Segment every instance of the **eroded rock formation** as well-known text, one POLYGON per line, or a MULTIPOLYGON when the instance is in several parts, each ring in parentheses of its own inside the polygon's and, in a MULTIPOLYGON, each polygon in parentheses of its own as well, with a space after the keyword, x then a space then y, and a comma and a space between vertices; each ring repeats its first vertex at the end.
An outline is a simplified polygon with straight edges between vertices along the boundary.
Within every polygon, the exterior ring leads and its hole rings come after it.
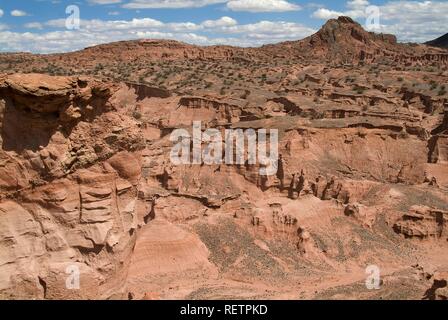
POLYGON ((397 43, 393 36, 368 33, 348 17, 329 21, 316 35, 301 41, 247 49, 227 47, 197 47, 170 41, 132 41, 99 46, 61 56, 52 54, 45 63, 39 56, 21 54, 5 55, 13 66, 23 71, 51 63, 78 69, 72 73, 87 74, 101 62, 103 71, 113 70, 120 61, 151 63, 151 70, 140 64, 134 75, 120 79, 100 73, 95 76, 52 76, 30 73, 0 74, 0 298, 50 299, 279 298, 343 298, 364 297, 373 298, 404 297, 414 299, 447 297, 438 277, 437 282, 423 269, 414 268, 416 261, 431 264, 442 270, 446 264, 448 194, 447 97, 443 84, 447 81, 445 50, 397 43), (179 127, 190 133, 193 121, 201 121, 201 130, 279 130, 279 158, 276 175, 262 176, 260 169, 267 164, 229 163, 174 165, 170 158, 173 145, 169 135, 179 127), (367 266, 378 265, 386 275, 381 290, 373 292, 361 289, 367 266))

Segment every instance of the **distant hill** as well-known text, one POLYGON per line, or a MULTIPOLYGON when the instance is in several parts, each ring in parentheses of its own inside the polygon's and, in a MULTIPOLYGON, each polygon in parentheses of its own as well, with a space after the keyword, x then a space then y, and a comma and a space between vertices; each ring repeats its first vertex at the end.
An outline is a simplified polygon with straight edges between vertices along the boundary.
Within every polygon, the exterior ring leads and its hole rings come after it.
POLYGON ((441 48, 445 48, 448 49, 448 33, 434 40, 426 42, 427 45, 441 48))
POLYGON ((337 65, 345 64, 352 65, 376 63, 407 66, 418 65, 448 65, 448 54, 445 49, 421 44, 399 43, 395 35, 370 32, 364 29, 362 25, 348 17, 341 16, 336 19, 330 19, 314 34, 302 40, 290 41, 256 47, 237 47, 220 45, 210 46, 199 46, 172 40, 152 39, 142 39, 116 42, 94 46, 75 52, 45 55, 22 53, 1 54, 0 73, 7 73, 14 70, 29 72, 43 71, 52 74, 68 75, 75 74, 102 74, 128 82, 135 83, 146 77, 149 73, 148 69, 152 67, 151 72, 155 72, 161 80, 165 74, 155 66, 160 65, 166 66, 165 72, 174 72, 170 65, 181 64, 187 62, 192 64, 213 61, 217 63, 232 62, 239 64, 263 63, 268 65, 274 63, 311 63, 316 62, 337 65))

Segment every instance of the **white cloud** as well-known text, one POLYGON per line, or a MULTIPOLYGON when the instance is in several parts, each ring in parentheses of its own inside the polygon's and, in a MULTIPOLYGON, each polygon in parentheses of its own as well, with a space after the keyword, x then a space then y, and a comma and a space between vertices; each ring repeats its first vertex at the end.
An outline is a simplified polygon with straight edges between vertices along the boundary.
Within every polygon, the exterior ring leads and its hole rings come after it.
POLYGON ((305 37, 317 31, 297 23, 278 21, 280 22, 265 21, 261 21, 253 24, 237 25, 228 27, 224 27, 220 30, 225 33, 242 34, 249 36, 253 36, 259 38, 259 35, 282 35, 286 38, 293 38, 297 39, 305 37))
POLYGON ((380 6, 381 17, 386 20, 392 20, 396 19, 402 21, 407 21, 410 23, 417 23, 430 22, 436 20, 447 25, 448 21, 448 2, 444 1, 401 1, 397 2, 389 2, 382 6, 380 6))
POLYGON ((328 20, 329 19, 336 18, 345 14, 342 12, 335 11, 324 8, 319 8, 319 9, 315 11, 312 15, 312 17, 320 19, 328 20))
POLYGON ((224 27, 237 25, 237 21, 234 19, 230 17, 223 17, 217 20, 208 20, 203 22, 202 25, 203 26, 207 28, 224 27))
MULTIPOLYGON (((44 53, 71 51, 102 43, 124 40, 147 38, 170 39, 201 45, 209 45, 220 44, 244 46, 255 46, 287 40, 296 40, 308 36, 317 31, 297 23, 264 21, 251 24, 240 24, 233 18, 225 16, 216 20, 207 20, 200 23, 185 22, 167 23, 157 20, 148 18, 140 19, 108 21, 100 20, 81 20, 81 30, 65 31, 65 19, 52 20, 44 23, 44 27, 57 29, 55 31, 35 33, 31 32, 22 33, 7 31, 0 31, 0 51, 28 51, 44 53)), ((32 23, 27 27, 39 27, 37 23, 32 23)))
POLYGON ((11 16, 17 17, 21 17, 29 15, 24 11, 20 10, 12 10, 10 14, 11 14, 11 16))
POLYGON ((184 8, 203 7, 209 5, 227 2, 229 0, 162 0, 164 1, 156 0, 132 0, 132 1, 123 5, 124 8, 133 9, 144 9, 165 8, 169 8, 173 9, 178 8, 184 8))
POLYGON ((365 0, 352 0, 347 2, 347 7, 351 8, 352 9, 357 9, 365 7, 369 5, 369 1, 365 0))
POLYGON ((41 30, 43 29, 43 25, 41 23, 37 22, 29 22, 31 23, 27 23, 23 26, 26 28, 31 29, 37 29, 41 30))
MULTIPOLYGON (((52 20, 45 22, 32 22, 24 25, 29 32, 14 32, 5 25, 0 25, 0 51, 30 51, 44 53, 70 51, 81 49, 88 46, 116 41, 145 38, 167 38, 202 45, 223 44, 243 46, 256 46, 280 41, 301 39, 317 31, 297 22, 277 21, 260 21, 243 25, 231 17, 225 16, 215 20, 208 20, 201 22, 165 22, 150 18, 122 20, 115 17, 114 20, 103 20, 97 19, 81 21, 81 30, 70 31, 65 29, 65 19, 52 20)), ((382 32, 397 34, 399 40, 422 42, 433 39, 447 32, 448 1, 390 1, 380 6, 382 32)), ((337 11, 320 6, 316 7, 313 17, 325 20, 342 15, 355 15, 358 21, 363 24, 365 9, 370 3, 366 0, 352 0, 346 2, 346 10, 337 11)), ((189 5, 200 6, 215 3, 222 3, 227 2, 222 0, 189 0, 185 1, 177 0, 154 1, 132 0, 128 3, 151 5, 155 3, 172 7, 189 5)), ((99 4, 100 0, 92 0, 99 4)), ((255 1, 260 5, 261 1, 255 1)))
POLYGON ((181 22, 177 23, 165 23, 163 29, 168 30, 172 32, 178 32, 182 33, 183 32, 187 32, 196 31, 202 29, 202 26, 191 22, 181 22))
POLYGON ((4 12, 1 8, 0 10, 0 17, 2 17, 4 13, 4 12))
POLYGON ((421 42, 431 40, 447 33, 448 17, 448 1, 401 1, 399 2, 389 2, 380 7, 381 19, 383 26, 382 32, 395 33, 401 41, 421 42))
MULTIPOLYGON (((447 32, 446 27, 448 24, 448 1, 411 1, 407 0, 393 1, 389 1, 379 6, 381 27, 380 32, 391 33, 396 35, 400 41, 415 42, 422 42, 431 40, 447 32)), ((371 4, 366 0, 352 0, 346 2, 347 11, 342 12, 336 11, 322 7, 313 12, 312 17, 320 19, 325 19, 335 18, 342 15, 346 15, 358 20, 361 24, 365 24, 366 8, 371 4)))
MULTIPOLYGON (((131 0, 131 1, 122 5, 122 7, 129 9, 150 9, 165 8, 169 9, 192 8, 202 7, 215 4, 226 4, 227 8, 234 11, 259 12, 277 12, 294 11, 302 9, 299 5, 292 3, 287 0, 161 0, 131 0)), ((92 4, 102 4, 121 3, 121 0, 87 0, 92 4)))
POLYGON ((88 0, 89 3, 92 4, 104 5, 107 4, 115 4, 123 2, 120 0, 88 0))
POLYGON ((296 11, 301 9, 300 6, 289 2, 285 0, 230 0, 227 4, 228 8, 234 11, 262 12, 275 12, 296 11))
POLYGON ((342 12, 329 9, 322 7, 316 10, 312 15, 312 17, 326 20, 339 17, 340 16, 349 16, 355 19, 365 17, 366 15, 366 8, 370 5, 369 1, 365 0, 350 0, 352 1, 347 1, 346 6, 349 10, 342 12))
MULTIPOLYGON (((81 20, 81 30, 93 33, 99 33, 104 32, 106 33, 111 30, 122 31, 137 29, 142 28, 161 28, 165 24, 155 19, 147 18, 138 19, 135 18, 131 20, 116 20, 106 21, 97 19, 91 20, 81 20)), ((51 20, 45 23, 45 25, 50 27, 57 28, 65 28, 66 19, 57 19, 55 20, 51 20)))

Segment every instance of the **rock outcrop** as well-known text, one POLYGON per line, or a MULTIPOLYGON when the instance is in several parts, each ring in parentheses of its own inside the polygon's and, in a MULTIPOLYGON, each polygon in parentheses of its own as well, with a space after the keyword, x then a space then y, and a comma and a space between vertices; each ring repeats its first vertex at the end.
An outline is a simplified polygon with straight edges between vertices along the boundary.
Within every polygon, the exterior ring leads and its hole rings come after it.
POLYGON ((4 78, 0 85, 0 102, 2 117, 2 148, 0 217, 1 261, 0 297, 13 298, 45 298, 49 299, 74 298, 92 299, 102 297, 119 296, 124 290, 122 278, 135 240, 135 231, 142 222, 138 220, 135 209, 141 169, 139 149, 145 147, 136 121, 120 111, 121 105, 111 102, 119 97, 118 87, 83 77, 52 77, 41 75, 14 75, 4 78), (66 284, 69 270, 76 277, 81 275, 82 286, 80 290, 70 290, 66 284))
POLYGON ((280 47, 285 54, 296 52, 305 57, 324 58, 329 61, 349 64, 356 63, 371 63, 381 60, 386 60, 397 63, 414 65, 419 64, 429 64, 433 62, 443 65, 448 64, 448 54, 445 50, 431 49, 422 45, 414 45, 398 44, 395 36, 388 34, 377 34, 365 31, 361 25, 349 17, 342 16, 336 19, 331 19, 315 34, 300 41, 283 43, 276 45, 270 45, 265 47, 266 52, 274 52, 280 47))
POLYGON ((414 206, 409 213, 405 214, 400 220, 395 223, 394 230, 398 233, 402 234, 406 237, 410 238, 429 239, 427 238, 440 239, 446 239, 447 237, 446 226, 448 222, 448 212, 446 211, 433 209, 426 207, 418 206, 414 206))

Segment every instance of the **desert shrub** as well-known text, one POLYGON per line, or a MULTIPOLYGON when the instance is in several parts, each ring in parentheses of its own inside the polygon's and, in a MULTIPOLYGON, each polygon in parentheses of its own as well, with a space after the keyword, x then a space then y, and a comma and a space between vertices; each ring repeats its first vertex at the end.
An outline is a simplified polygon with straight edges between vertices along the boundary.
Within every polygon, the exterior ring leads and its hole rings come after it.
POLYGON ((356 86, 354 86, 353 88, 353 92, 354 91, 358 94, 363 94, 365 92, 365 88, 360 87, 356 86))
POLYGON ((401 131, 398 135, 398 138, 401 139, 408 139, 410 137, 409 133, 405 131, 401 131))
POLYGON ((430 88, 431 90, 435 90, 438 86, 438 84, 435 80, 431 80, 429 83, 430 88))
POLYGON ((142 118, 142 114, 138 111, 134 111, 133 113, 133 117, 137 120, 140 120, 142 118))

